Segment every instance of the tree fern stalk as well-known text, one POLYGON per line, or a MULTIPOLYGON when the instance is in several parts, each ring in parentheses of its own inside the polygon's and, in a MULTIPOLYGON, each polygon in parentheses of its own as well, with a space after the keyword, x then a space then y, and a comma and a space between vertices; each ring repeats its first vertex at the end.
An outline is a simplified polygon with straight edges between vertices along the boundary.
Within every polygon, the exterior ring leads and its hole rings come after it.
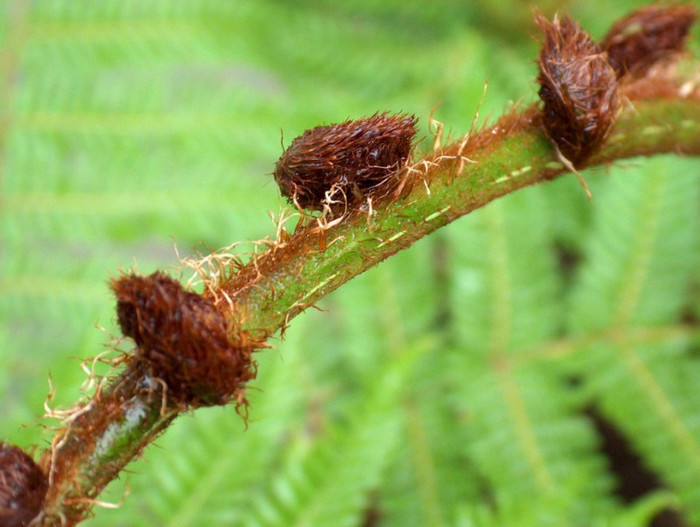
MULTIPOLYGON (((411 195, 373 213, 358 211, 331 228, 307 228, 287 241, 282 241, 234 275, 232 279, 211 287, 210 291, 221 289, 232 303, 230 318, 243 324, 238 329, 252 332, 257 337, 266 338, 285 325, 290 319, 347 281, 441 227, 499 197, 524 187, 554 179, 568 173, 536 121, 534 109, 530 108, 516 115, 505 116, 494 127, 477 134, 482 137, 498 134, 506 127, 506 132, 496 144, 488 144, 481 150, 459 154, 461 146, 459 142, 426 159, 428 167, 422 176, 430 183, 428 193, 419 182, 411 195), (464 173, 456 177, 466 162, 464 173)), ((653 100, 638 102, 623 115, 603 148, 587 163, 588 167, 610 163, 618 159, 669 152, 696 155, 700 153, 700 99, 683 101, 653 100)))
MULTIPOLYGON (((536 107, 505 116, 491 128, 483 130, 466 141, 457 142, 411 165, 419 176, 411 193, 380 208, 358 210, 332 225, 310 224, 293 236, 281 234, 271 247, 242 269, 228 269, 222 282, 208 282, 205 294, 231 306, 225 311, 234 331, 245 332, 263 340, 287 325, 292 318, 344 283, 435 230, 501 196, 530 185, 548 181, 568 173, 541 128, 536 107)), ((175 418, 179 411, 166 404, 157 385, 149 395, 136 387, 148 379, 146 374, 128 368, 87 405, 78 408, 41 460, 51 477, 51 486, 44 505, 43 525, 73 525, 86 516, 101 490, 175 418)), ((588 160, 586 167, 600 166, 624 158, 661 153, 700 154, 700 98, 695 90, 686 100, 657 99, 638 101, 620 117, 612 134, 597 154, 588 160)))

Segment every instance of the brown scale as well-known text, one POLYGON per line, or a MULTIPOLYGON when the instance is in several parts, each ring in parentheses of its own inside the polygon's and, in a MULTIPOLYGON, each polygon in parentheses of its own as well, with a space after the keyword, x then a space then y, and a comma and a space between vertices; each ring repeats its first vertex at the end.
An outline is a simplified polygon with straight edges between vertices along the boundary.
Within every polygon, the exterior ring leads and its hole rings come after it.
POLYGON ((545 37, 538 61, 539 69, 538 81, 540 85, 539 95, 544 103, 543 124, 548 136, 555 142, 562 155, 575 166, 579 166, 600 146, 607 137, 615 121, 619 107, 616 74, 599 46, 571 18, 555 16, 551 23, 539 14, 536 20, 545 37))
POLYGON ((690 28, 697 18, 696 9, 690 5, 680 5, 665 7, 658 5, 650 5, 636 10, 613 25, 601 44, 602 49, 607 52, 610 63, 619 77, 626 75, 641 77, 656 63, 667 56, 683 51, 690 28))
POLYGON ((192 292, 184 290, 179 282, 160 272, 147 276, 127 275, 112 281, 111 286, 116 295, 118 320, 124 335, 132 337, 138 346, 133 360, 142 361, 149 367, 152 376, 163 381, 167 387, 167 395, 170 401, 178 405, 192 407, 225 404, 236 397, 241 403, 244 383, 255 377, 254 364, 250 357, 253 347, 240 345, 231 341, 225 317, 211 302, 192 292))
POLYGON ((416 130, 416 118, 405 114, 389 115, 382 113, 367 118, 326 126, 319 126, 306 131, 294 140, 277 162, 274 175, 283 195, 303 209, 322 210, 327 207, 335 212, 365 201, 369 197, 380 197, 388 194, 400 185, 401 181, 396 172, 408 160, 416 130))
POLYGON ((29 524, 39 513, 48 488, 48 484, 46 476, 34 461, 19 447, 0 442, 0 524, 4 527, 23 527, 29 524))

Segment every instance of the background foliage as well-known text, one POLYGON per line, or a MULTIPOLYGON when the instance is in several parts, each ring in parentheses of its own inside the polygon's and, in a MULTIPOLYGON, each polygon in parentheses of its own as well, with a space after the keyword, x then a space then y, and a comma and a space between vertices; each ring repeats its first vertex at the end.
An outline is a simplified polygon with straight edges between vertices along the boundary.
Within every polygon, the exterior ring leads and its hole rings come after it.
MULTIPOLYGON (((347 285, 295 321, 278 349, 259 353, 260 374, 250 391, 251 419, 247 430, 232 408, 202 410, 178 421, 104 498, 119 502, 126 485, 132 493, 118 511, 99 509, 91 525, 631 525, 644 525, 661 507, 680 507, 688 524, 700 524, 700 380, 698 317, 700 313, 700 162, 670 157, 634 161, 587 174, 595 199, 589 204, 574 177, 506 197, 448 227, 347 285), (604 426, 613 426, 657 478, 654 491, 628 496, 606 455, 604 426)), ((467 130, 481 99, 485 77, 489 86, 480 114, 497 116, 511 100, 535 100, 532 8, 524 2, 383 1, 163 0, 6 0, 2 3, 0 221, 0 438, 23 445, 44 444, 51 437, 37 425, 51 373, 58 406, 75 402, 85 375, 78 363, 104 350, 108 337, 95 326, 117 333, 106 279, 136 263, 143 273, 177 263, 173 242, 182 255, 262 237, 274 229, 265 212, 283 206, 269 174, 280 152, 280 127, 286 143, 308 127, 387 110, 416 113, 425 136, 431 107, 440 103, 436 116, 458 135, 467 130)), ((597 37, 636 2, 569 2, 566 9, 597 37)), ((551 0, 538 5, 547 14, 562 5, 551 0)))

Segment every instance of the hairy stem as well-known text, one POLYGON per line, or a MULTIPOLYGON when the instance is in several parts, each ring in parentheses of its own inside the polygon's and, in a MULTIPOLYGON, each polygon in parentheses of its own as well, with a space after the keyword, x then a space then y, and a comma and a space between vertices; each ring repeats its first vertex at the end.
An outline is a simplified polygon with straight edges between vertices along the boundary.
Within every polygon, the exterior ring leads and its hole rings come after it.
MULTIPOLYGON (((421 176, 429 185, 429 190, 419 181, 410 195, 375 211, 361 210, 354 212, 336 225, 326 228, 311 226, 260 255, 221 286, 233 307, 228 314, 236 327, 263 339, 284 328, 290 319, 344 283, 435 230, 499 197, 524 187, 553 179, 568 173, 551 143, 541 129, 537 109, 530 108, 520 113, 505 116, 491 128, 480 132, 465 148, 458 142, 425 159, 421 176)), ((588 160, 586 167, 602 165, 626 158, 664 153, 700 155, 700 100, 639 100, 620 117, 613 132, 598 153, 588 160)))
POLYGON ((103 390, 99 390, 88 404, 78 407, 64 419, 66 426, 57 432, 50 447, 39 460, 45 473, 49 474, 49 487, 41 514, 34 523, 49 526, 66 526, 75 525, 89 516, 96 498, 109 482, 115 479, 129 462, 139 456, 145 447, 159 436, 179 413, 179 409, 168 404, 163 384, 152 378, 140 365, 130 366, 103 390))
MULTIPOLYGON (((262 341, 286 326, 295 316, 344 283, 435 230, 507 193, 564 175, 568 172, 541 127, 541 111, 534 107, 506 115, 493 126, 411 164, 416 183, 404 197, 352 212, 331 226, 312 222, 292 236, 284 235, 276 243, 222 283, 209 283, 204 295, 213 298, 225 314, 238 340, 245 334, 262 341)), ((167 387, 136 367, 130 366, 83 407, 77 407, 40 461, 51 482, 38 523, 45 525, 73 525, 86 517, 98 493, 175 418, 181 409, 167 403, 167 387)), ((663 153, 700 154, 700 98, 695 96, 681 100, 663 98, 636 102, 621 115, 612 134, 585 166, 599 166, 625 158, 663 153)))

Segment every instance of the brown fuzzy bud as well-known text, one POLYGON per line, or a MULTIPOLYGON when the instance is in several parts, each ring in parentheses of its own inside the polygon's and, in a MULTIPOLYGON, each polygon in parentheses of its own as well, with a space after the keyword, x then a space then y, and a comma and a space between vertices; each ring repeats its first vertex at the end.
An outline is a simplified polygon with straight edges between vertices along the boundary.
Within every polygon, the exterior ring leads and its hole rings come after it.
POLYGON ((138 347, 134 360, 145 362, 153 376, 163 381, 167 387, 167 397, 177 404, 188 406, 202 406, 224 404, 236 396, 240 401, 244 383, 254 377, 254 366, 250 358, 251 348, 232 343, 229 338, 227 323, 223 315, 211 302, 192 292, 185 291, 179 282, 162 273, 157 272, 149 276, 126 275, 112 282, 111 286, 116 295, 118 320, 124 334, 134 339, 138 347))
POLYGON ((667 56, 684 50, 689 30, 697 17, 696 9, 689 5, 681 5, 666 7, 659 5, 650 5, 636 10, 613 25, 601 44, 602 49, 608 53, 609 61, 619 77, 628 74, 638 77, 642 77, 652 65, 667 56))
POLYGON ((305 132, 294 140, 277 162, 274 175, 283 195, 291 202, 303 208, 321 210, 326 206, 334 210, 342 209, 348 204, 364 201, 367 197, 384 195, 398 186, 400 182, 395 173, 406 161, 410 153, 413 138, 416 133, 416 118, 408 115, 389 115, 385 113, 358 120, 327 126, 319 126, 305 132))
POLYGON ((605 55, 588 34, 569 18, 555 16, 551 23, 539 14, 536 21, 544 33, 545 39, 538 60, 539 70, 538 81, 540 85, 539 95, 544 103, 543 124, 549 137, 556 143, 562 155, 575 166, 579 165, 599 147, 608 135, 617 116, 619 105, 616 75, 605 55))
POLYGON ((0 525, 7 527, 22 527, 28 525, 39 513, 48 487, 47 478, 35 462, 21 448, 0 442, 0 525))

